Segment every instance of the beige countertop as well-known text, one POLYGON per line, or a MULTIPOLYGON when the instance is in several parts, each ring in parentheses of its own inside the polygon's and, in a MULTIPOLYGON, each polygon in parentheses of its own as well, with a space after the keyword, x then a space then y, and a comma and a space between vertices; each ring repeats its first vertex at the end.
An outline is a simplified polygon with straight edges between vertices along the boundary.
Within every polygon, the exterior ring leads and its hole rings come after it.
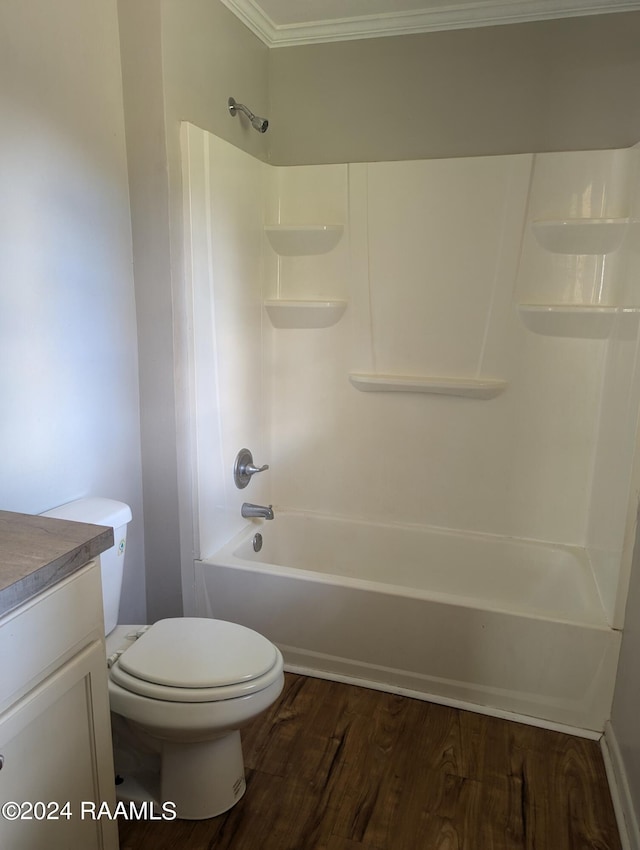
POLYGON ((54 585, 112 546, 114 541, 112 528, 34 515, 0 511, 0 616, 54 585))

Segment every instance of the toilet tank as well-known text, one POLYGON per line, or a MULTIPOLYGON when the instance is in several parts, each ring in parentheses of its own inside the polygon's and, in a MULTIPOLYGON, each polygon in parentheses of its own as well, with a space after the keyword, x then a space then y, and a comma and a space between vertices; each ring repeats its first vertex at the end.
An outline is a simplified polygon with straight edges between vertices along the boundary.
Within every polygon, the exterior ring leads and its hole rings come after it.
POLYGON ((132 513, 130 507, 124 503, 105 498, 91 497, 69 502, 42 514, 44 516, 104 526, 111 526, 114 530, 114 546, 102 553, 100 559, 105 629, 105 635, 109 634, 117 624, 123 575, 124 556, 126 547, 127 525, 132 520, 132 513))

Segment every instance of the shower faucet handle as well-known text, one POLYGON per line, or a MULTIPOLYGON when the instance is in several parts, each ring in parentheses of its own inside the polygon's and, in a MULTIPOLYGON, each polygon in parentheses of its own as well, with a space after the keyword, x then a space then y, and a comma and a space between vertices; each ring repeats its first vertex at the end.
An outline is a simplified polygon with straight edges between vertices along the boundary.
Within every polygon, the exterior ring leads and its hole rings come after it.
POLYGON ((254 474, 262 472, 269 469, 269 465, 265 463, 262 467, 258 467, 253 464, 248 464, 244 467, 244 471, 250 476, 254 474))
POLYGON ((252 454, 249 449, 243 448, 238 453, 235 460, 233 473, 235 485, 239 489, 245 488, 249 483, 253 475, 269 469, 268 463, 260 467, 254 465, 252 454))

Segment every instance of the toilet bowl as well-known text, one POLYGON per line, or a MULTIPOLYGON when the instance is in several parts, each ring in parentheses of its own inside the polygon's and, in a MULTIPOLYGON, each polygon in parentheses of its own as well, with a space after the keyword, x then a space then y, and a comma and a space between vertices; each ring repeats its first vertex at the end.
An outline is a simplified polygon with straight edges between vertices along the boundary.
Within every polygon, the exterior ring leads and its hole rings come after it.
POLYGON ((261 635, 240 625, 217 620, 200 618, 163 619, 150 627, 119 627, 108 645, 110 668, 109 691, 111 711, 123 718, 146 740, 155 739, 160 760, 159 797, 161 802, 174 802, 178 818, 201 819, 216 816, 231 808, 243 795, 245 788, 240 729, 268 708, 280 694, 284 683, 282 657, 278 649, 261 635))
POLYGON ((245 785, 240 729, 271 706, 281 692, 284 683, 283 660, 279 649, 263 636, 239 624, 198 617, 163 619, 150 626, 116 626, 126 540, 126 526, 132 517, 129 507, 121 503, 105 499, 81 499, 48 512, 48 516, 114 527, 115 546, 101 555, 101 566, 109 680, 108 684, 117 772, 122 774, 117 790, 120 800, 145 800, 156 804, 173 803, 178 818, 199 820, 213 817, 227 811, 244 795, 245 785), (123 752, 126 769, 118 764, 123 752))

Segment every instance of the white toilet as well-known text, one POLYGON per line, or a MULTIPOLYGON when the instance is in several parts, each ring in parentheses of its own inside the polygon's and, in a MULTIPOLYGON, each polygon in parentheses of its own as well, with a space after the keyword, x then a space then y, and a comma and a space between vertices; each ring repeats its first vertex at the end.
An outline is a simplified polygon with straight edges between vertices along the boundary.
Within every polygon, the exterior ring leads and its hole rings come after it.
POLYGON ((161 620, 150 626, 116 626, 122 582, 127 526, 132 517, 129 506, 109 499, 89 498, 67 503, 43 515, 52 517, 114 527, 115 546, 100 555, 108 662, 110 667, 109 692, 116 745, 116 771, 120 771, 117 751, 123 739, 136 755, 130 762, 141 776, 125 775, 118 795, 125 799, 153 799, 157 803, 173 802, 179 818, 204 820, 230 809, 242 796, 246 787, 239 729, 274 703, 284 685, 283 660, 279 650, 261 634, 237 624, 205 618, 178 618, 161 620))

